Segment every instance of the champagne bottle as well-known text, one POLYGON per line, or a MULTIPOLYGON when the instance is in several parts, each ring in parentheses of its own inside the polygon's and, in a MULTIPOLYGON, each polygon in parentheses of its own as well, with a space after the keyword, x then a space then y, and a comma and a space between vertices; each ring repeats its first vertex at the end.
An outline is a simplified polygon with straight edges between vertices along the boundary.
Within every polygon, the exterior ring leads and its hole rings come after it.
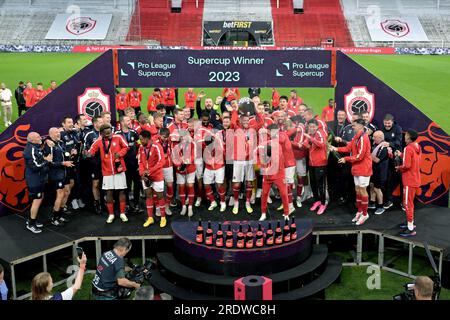
POLYGON ((228 227, 228 229, 226 233, 226 237, 225 246, 228 248, 232 248, 233 246, 233 234, 231 230, 231 224, 229 224, 228 227))
POLYGON ((283 228, 283 242, 289 242, 291 239, 290 235, 291 235, 289 224, 288 220, 285 220, 285 224, 283 228))
POLYGON ((261 225, 259 222, 258 229, 256 235, 256 239, 255 243, 256 247, 263 247, 264 245, 264 237, 261 225))
POLYGON ((273 233, 271 222, 269 222, 268 229, 266 235, 266 245, 268 246, 272 246, 274 242, 274 231, 273 233))
POLYGON ((275 232, 275 244, 282 244, 283 242, 283 237, 282 230, 280 224, 280 220, 279 222, 278 220, 277 225, 275 232))
POLYGON ((221 227, 221 223, 219 223, 218 230, 216 234, 216 243, 215 241, 216 247, 223 247, 224 245, 224 235, 221 227))
POLYGON ((245 240, 244 235, 242 228, 242 224, 240 224, 239 227, 239 231, 237 235, 237 248, 244 248, 245 244, 245 240))
POLYGON ((290 228, 291 232, 291 240, 296 240, 297 238, 297 230, 295 221, 295 217, 293 217, 292 220, 290 228))
POLYGON ((245 245, 247 249, 253 248, 254 244, 253 233, 251 227, 251 226, 249 223, 245 239, 246 244, 245 245))
POLYGON ((204 241, 204 231, 201 220, 200 218, 199 221, 196 233, 196 242, 199 243, 203 243, 204 241))
POLYGON ((211 221, 208 221, 208 226, 206 231, 205 244, 208 245, 208 246, 213 244, 213 232, 211 226, 211 221))

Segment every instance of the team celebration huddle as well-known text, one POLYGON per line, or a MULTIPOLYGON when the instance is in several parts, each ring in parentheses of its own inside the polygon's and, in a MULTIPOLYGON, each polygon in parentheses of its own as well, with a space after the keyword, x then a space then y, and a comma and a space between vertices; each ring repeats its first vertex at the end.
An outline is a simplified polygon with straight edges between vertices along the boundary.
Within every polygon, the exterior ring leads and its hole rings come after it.
POLYGON ((406 213, 406 221, 399 226, 401 236, 414 236, 416 232, 414 221, 414 197, 420 185, 419 163, 421 151, 416 141, 418 133, 411 129, 404 133, 391 114, 386 114, 380 124, 371 123, 371 115, 365 110, 360 113, 337 110, 332 98, 317 116, 294 89, 289 96, 280 95, 273 87, 271 101, 260 101, 261 88, 248 88, 248 97, 242 98, 238 88, 224 88, 221 96, 209 97, 203 92, 188 88, 178 103, 178 90, 174 88, 155 88, 148 99, 146 112, 140 108, 144 106, 142 94, 136 87, 128 91, 121 88, 116 94, 117 124, 111 123, 111 113, 106 111, 91 118, 84 114, 64 117, 60 127, 51 127, 45 139, 35 132, 28 134, 24 155, 26 166, 26 181, 32 204, 26 228, 35 233, 42 232, 42 224, 37 219, 40 206, 48 191, 55 192, 51 223, 57 226, 70 223, 66 214, 91 204, 97 215, 107 211, 107 223, 113 223, 117 211, 122 222, 128 222, 127 214, 147 212, 142 227, 148 227, 158 221, 161 228, 167 226, 167 217, 176 214, 191 217, 203 206, 209 211, 231 216, 243 212, 249 215, 257 212, 261 222, 276 214, 268 211, 268 204, 273 204, 287 221, 293 212, 323 215, 331 202, 356 204, 356 211, 352 223, 362 226, 369 218, 369 209, 379 216, 394 205, 393 193, 399 186, 403 197, 401 204, 406 213))

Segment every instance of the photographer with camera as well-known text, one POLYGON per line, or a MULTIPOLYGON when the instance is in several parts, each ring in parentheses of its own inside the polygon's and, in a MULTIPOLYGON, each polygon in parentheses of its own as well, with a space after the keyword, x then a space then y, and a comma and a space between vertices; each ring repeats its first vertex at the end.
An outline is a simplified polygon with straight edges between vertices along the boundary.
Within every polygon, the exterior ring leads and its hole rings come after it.
POLYGON ((433 300, 433 297, 434 283, 429 277, 425 276, 418 276, 415 281, 414 286, 414 295, 416 300, 433 300))
POLYGON ((126 279, 124 258, 132 248, 131 241, 127 238, 121 238, 115 243, 114 249, 104 253, 100 259, 92 284, 92 295, 95 300, 115 300, 119 298, 119 288, 122 287, 136 289, 140 287, 139 283, 126 279))

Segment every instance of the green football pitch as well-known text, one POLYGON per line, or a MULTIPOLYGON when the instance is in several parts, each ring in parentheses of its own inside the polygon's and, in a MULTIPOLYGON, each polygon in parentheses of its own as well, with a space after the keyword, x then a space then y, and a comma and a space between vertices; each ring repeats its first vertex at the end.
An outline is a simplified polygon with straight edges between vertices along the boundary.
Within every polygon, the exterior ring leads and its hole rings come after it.
MULTIPOLYGON (((447 106, 450 101, 450 56, 376 55, 356 55, 351 57, 373 73, 416 106, 450 133, 450 119, 447 115, 447 106)), ((87 64, 96 58, 99 54, 71 53, 0 53, 0 82, 5 82, 12 91, 19 81, 31 81, 34 85, 38 82, 43 82, 46 88, 51 80, 56 80, 59 85, 87 64)), ((303 100, 317 112, 321 111, 322 107, 326 104, 328 99, 334 96, 333 88, 297 88, 303 100)), ((221 89, 208 88, 204 90, 208 96, 215 97, 221 94, 221 89)), ((270 100, 271 90, 265 87, 262 92, 262 100, 270 100)), ((280 94, 289 94, 289 88, 280 88, 280 94)), ((151 89, 142 89, 146 101, 151 89)), ((13 119, 17 119, 17 108, 14 103, 13 119)), ((4 129, 3 120, 0 120, 0 132, 4 129)), ((241 94, 246 95, 247 88, 241 88, 241 94)))

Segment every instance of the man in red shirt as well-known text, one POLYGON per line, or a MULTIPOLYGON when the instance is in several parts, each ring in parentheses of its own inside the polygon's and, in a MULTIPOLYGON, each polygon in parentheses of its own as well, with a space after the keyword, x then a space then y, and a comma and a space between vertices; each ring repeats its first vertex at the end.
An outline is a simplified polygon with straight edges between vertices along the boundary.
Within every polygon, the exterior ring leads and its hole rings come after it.
POLYGON ((188 124, 184 121, 184 115, 183 110, 179 108, 175 108, 174 113, 174 121, 171 122, 167 127, 168 130, 169 128, 170 135, 169 137, 172 144, 177 144, 180 139, 180 131, 189 129, 188 128, 188 124))
POLYGON ((280 101, 278 110, 273 112, 272 114, 272 118, 273 118, 275 123, 278 123, 278 118, 285 112, 288 117, 292 117, 296 115, 296 113, 292 110, 288 108, 288 98, 285 96, 281 96, 279 100, 280 101))
POLYGON ((312 109, 310 108, 306 108, 303 113, 303 117, 306 123, 313 119, 314 119, 317 121, 319 128, 323 133, 327 133, 328 129, 328 128, 325 122, 319 119, 318 115, 315 115, 312 109))
POLYGON ((141 176, 143 188, 146 195, 146 205, 148 218, 142 227, 147 227, 154 224, 153 212, 154 206, 153 193, 156 193, 157 201, 156 207, 159 208, 161 217, 160 224, 161 228, 165 227, 167 223, 166 219, 165 204, 165 200, 163 196, 164 188, 164 183, 163 168, 165 163, 165 159, 162 147, 158 142, 152 140, 150 132, 146 131, 142 131, 140 135, 141 144, 138 152, 139 174, 141 176))
POLYGON ((189 217, 193 217, 193 207, 195 194, 194 190, 195 176, 196 172, 195 157, 196 146, 191 136, 187 130, 180 130, 180 143, 176 144, 172 149, 173 153, 173 163, 176 169, 176 180, 179 190, 179 195, 182 206, 182 209, 180 215, 184 216, 187 212, 189 217), (186 202, 186 188, 187 190, 188 200, 186 202))
POLYGON ((303 145, 308 151, 311 182, 311 187, 313 191, 315 202, 310 210, 313 211, 317 211, 317 215, 320 215, 324 213, 326 209, 326 186, 327 166, 328 162, 327 155, 327 134, 318 129, 318 125, 317 120, 313 119, 308 122, 308 133, 304 134, 304 140, 303 145))
POLYGON ((117 94, 115 99, 116 107, 119 117, 125 115, 125 111, 128 107, 128 100, 126 90, 125 88, 121 88, 119 94, 117 94))
POLYGON ((158 88, 154 88, 153 92, 151 96, 149 96, 147 106, 147 111, 152 115, 157 112, 156 107, 157 105, 163 103, 163 99, 161 94, 161 90, 158 88))
POLYGON ((57 86, 55 79, 54 81, 53 79, 50 83, 50 87, 46 90, 47 94, 48 94, 55 90, 57 86))
POLYGON ((338 163, 343 163, 350 162, 352 165, 351 171, 354 179, 356 194, 356 201, 357 213, 351 222, 356 222, 356 225, 362 225, 369 218, 368 211, 368 197, 367 188, 369 185, 372 174, 372 166, 371 147, 370 140, 365 131, 365 123, 363 119, 358 119, 352 122, 352 127, 355 133, 354 137, 346 146, 337 148, 333 146, 329 147, 331 151, 336 151, 340 153, 351 153, 350 156, 343 157, 338 160, 338 163))
POLYGON ((249 126, 257 131, 262 128, 266 128, 270 125, 274 123, 273 119, 265 114, 265 107, 263 103, 258 103, 260 104, 255 105, 256 112, 255 116, 251 117, 249 121, 249 126))
POLYGON ((190 114, 189 118, 193 117, 197 96, 194 91, 193 88, 188 88, 188 90, 184 93, 184 97, 185 101, 184 109, 188 108, 190 112, 190 114))
POLYGON ((272 108, 274 111, 278 110, 280 101, 280 95, 276 89, 277 88, 272 88, 272 95, 271 100, 272 108))
POLYGON ((158 133, 156 127, 151 125, 149 122, 147 114, 141 113, 139 116, 139 124, 137 128, 136 127, 136 132, 139 134, 144 131, 148 131, 153 135, 157 134, 158 133))
POLYGON ((400 225, 400 227, 403 231, 399 235, 405 237, 415 236, 416 232, 414 222, 414 200, 416 195, 420 189, 421 183, 420 168, 421 150, 420 146, 416 141, 418 137, 418 133, 414 130, 408 130, 405 135, 405 141, 407 145, 402 154, 398 149, 395 153, 396 156, 402 157, 403 163, 395 168, 402 173, 403 193, 403 206, 406 212, 407 222, 400 225))
POLYGON ((142 94, 137 88, 133 88, 127 95, 128 99, 128 105, 134 109, 137 116, 140 112, 141 114, 141 108, 142 94))
POLYGON ((36 90, 32 87, 32 83, 27 81, 26 88, 23 92, 23 96, 25 100, 25 105, 27 109, 32 107, 35 105, 36 101, 35 92, 36 90))
POLYGON ((321 120, 325 122, 326 123, 335 121, 334 120, 334 116, 335 106, 333 98, 328 100, 328 105, 323 108, 321 116, 321 120))
POLYGON ((90 148, 89 153, 91 156, 95 156, 98 152, 100 153, 103 181, 102 189, 106 191, 106 204, 108 211, 108 216, 107 223, 112 223, 115 217, 114 214, 114 208, 113 195, 115 190, 119 190, 120 218, 123 222, 127 222, 128 219, 125 213, 126 207, 126 196, 125 191, 127 188, 126 177, 125 173, 126 169, 124 158, 125 155, 128 151, 128 146, 124 138, 120 135, 113 134, 110 124, 103 124, 100 129, 101 137, 94 142, 90 148))
POLYGON ((255 178, 255 175, 253 163, 253 151, 255 150, 257 141, 257 134, 255 130, 249 127, 249 116, 245 115, 242 115, 236 128, 234 134, 234 138, 232 142, 233 156, 233 188, 234 206, 232 212, 237 215, 239 208, 239 196, 241 185, 245 180, 246 184, 246 210, 250 215, 253 211, 250 202, 253 189, 253 182, 255 178))
MULTIPOLYGON (((257 158, 261 173, 263 177, 263 181, 261 201, 261 216, 258 221, 262 221, 266 220, 267 212, 267 206, 270 189, 273 184, 279 189, 284 211, 284 217, 287 221, 289 218, 289 204, 285 179, 285 169, 284 164, 285 162, 281 146, 277 138, 271 140, 269 134, 268 141, 259 141, 259 145, 257 149, 257 158)), ((276 126, 275 124, 271 126, 276 126)))
POLYGON ((240 98, 240 93, 239 88, 224 88, 222 92, 222 96, 226 99, 226 101, 230 102, 233 100, 239 100, 240 98))
POLYGON ((297 191, 296 204, 298 208, 302 207, 302 194, 306 183, 308 182, 307 177, 307 167, 306 162, 308 153, 306 149, 303 145, 305 140, 306 126, 300 122, 300 116, 295 116, 292 120, 296 126, 296 132, 293 140, 291 141, 292 147, 296 161, 297 187, 297 191))
POLYGON ((165 106, 167 115, 169 115, 173 114, 173 111, 175 107, 175 88, 166 88, 161 92, 162 94, 163 100, 162 102, 165 106))
POLYGON ((303 103, 302 99, 298 96, 297 91, 294 89, 293 88, 290 92, 290 97, 288 103, 288 110, 290 110, 294 112, 294 114, 299 114, 299 106, 303 103))
POLYGON ((47 93, 43 88, 43 84, 41 83, 37 83, 37 87, 34 94, 35 104, 41 101, 47 94, 47 93))
POLYGON ((174 194, 174 188, 173 184, 174 180, 173 170, 172 151, 172 147, 169 138, 170 131, 166 128, 162 128, 159 130, 159 134, 156 141, 162 146, 164 155, 165 161, 163 169, 163 175, 166 188, 166 203, 165 201, 166 213, 167 215, 171 215, 170 204, 172 202, 174 194))

